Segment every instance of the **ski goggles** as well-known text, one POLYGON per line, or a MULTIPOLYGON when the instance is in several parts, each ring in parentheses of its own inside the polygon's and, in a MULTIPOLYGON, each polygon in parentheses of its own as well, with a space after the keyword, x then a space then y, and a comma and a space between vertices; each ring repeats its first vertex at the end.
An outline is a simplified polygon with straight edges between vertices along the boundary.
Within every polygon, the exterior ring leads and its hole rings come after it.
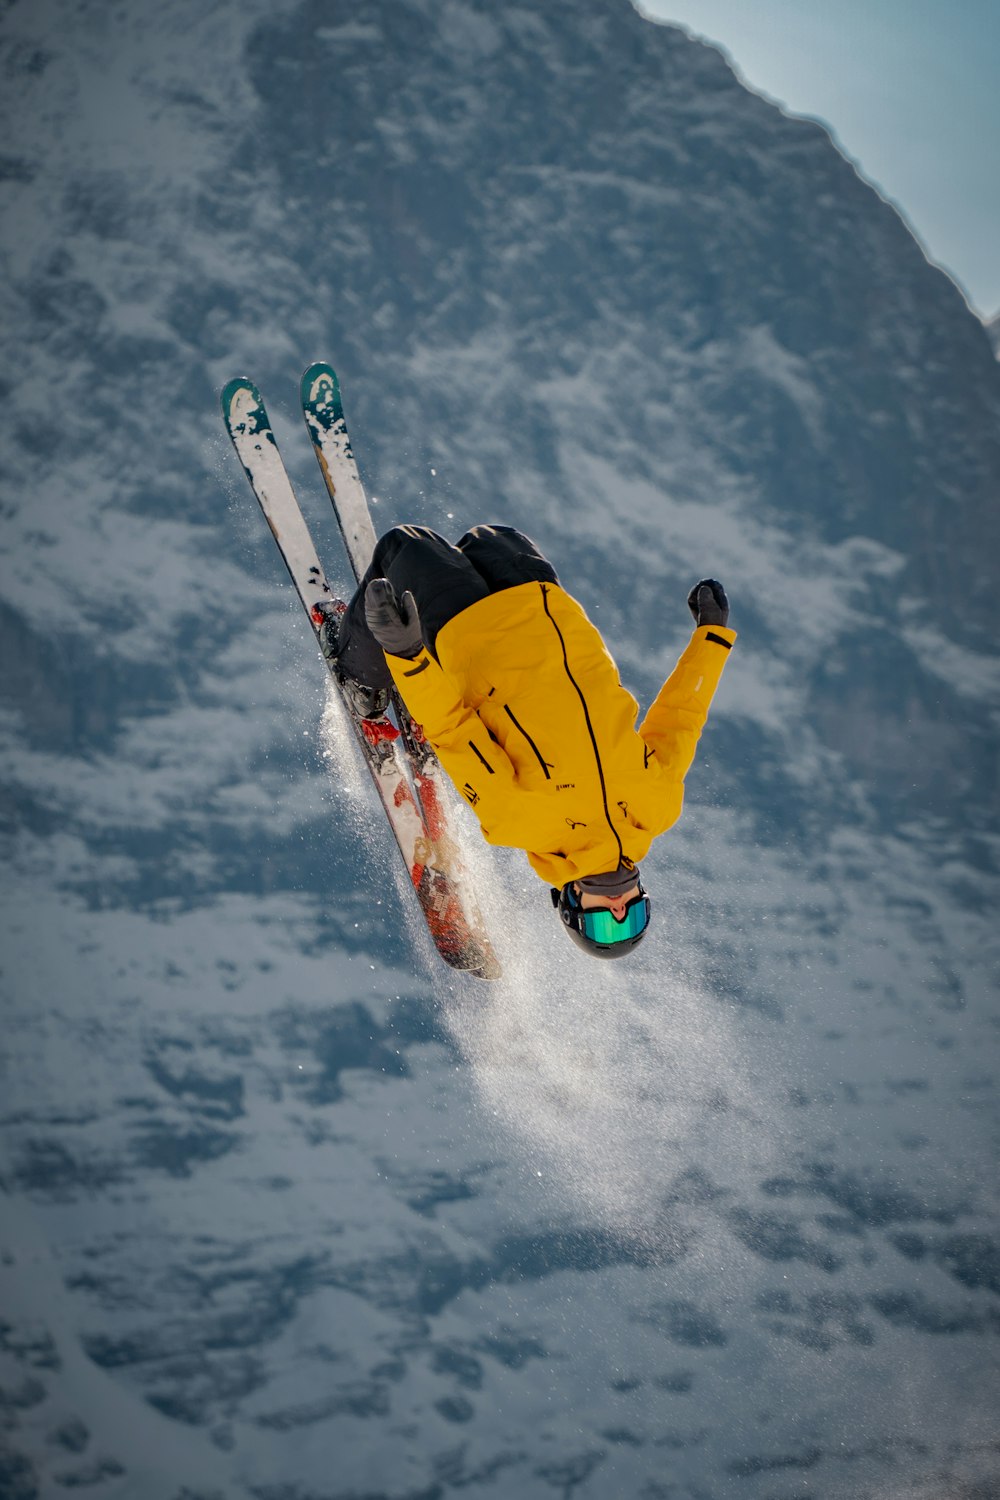
POLYGON ((650 899, 643 890, 638 895, 628 902, 622 920, 618 920, 608 908, 583 908, 577 905, 572 908, 574 924, 587 938, 601 945, 612 945, 623 942, 630 942, 644 932, 650 921, 650 899))

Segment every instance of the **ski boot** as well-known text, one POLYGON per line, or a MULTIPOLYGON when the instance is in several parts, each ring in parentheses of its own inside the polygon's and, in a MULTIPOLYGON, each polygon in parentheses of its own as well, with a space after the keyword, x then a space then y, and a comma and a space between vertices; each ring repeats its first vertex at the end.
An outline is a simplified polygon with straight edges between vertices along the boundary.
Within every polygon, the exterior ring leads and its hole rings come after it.
POLYGON ((371 688, 351 677, 340 668, 338 648, 340 623, 347 610, 346 602, 334 599, 324 599, 313 605, 311 612, 322 654, 333 672, 353 712, 362 720, 372 720, 385 715, 389 701, 389 691, 384 688, 371 688))

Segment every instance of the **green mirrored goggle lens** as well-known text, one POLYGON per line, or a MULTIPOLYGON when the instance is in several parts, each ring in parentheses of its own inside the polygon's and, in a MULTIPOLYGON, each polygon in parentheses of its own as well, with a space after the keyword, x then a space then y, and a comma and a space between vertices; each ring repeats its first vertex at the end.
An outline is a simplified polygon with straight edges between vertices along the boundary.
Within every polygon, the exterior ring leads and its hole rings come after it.
POLYGON ((631 940, 644 931, 649 919, 649 907, 647 897, 636 898, 628 907, 623 921, 616 920, 609 909, 602 908, 585 910, 580 913, 580 925, 586 936, 597 943, 609 945, 631 940))

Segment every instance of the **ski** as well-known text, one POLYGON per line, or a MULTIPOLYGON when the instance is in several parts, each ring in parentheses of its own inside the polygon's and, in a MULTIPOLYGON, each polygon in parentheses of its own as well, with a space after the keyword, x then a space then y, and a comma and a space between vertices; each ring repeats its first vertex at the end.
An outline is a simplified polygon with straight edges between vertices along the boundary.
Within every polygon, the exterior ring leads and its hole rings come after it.
POLYGON ((357 582, 369 564, 377 539, 366 496, 352 449, 344 415, 339 380, 332 366, 324 362, 317 362, 306 368, 301 381, 301 400, 304 417, 357 582))
MULTIPOLYGON (((351 446, 343 410, 339 381, 333 366, 318 361, 306 368, 301 381, 301 403, 304 417, 357 583, 366 570, 377 539, 363 485, 351 446)), ((417 781, 417 795, 426 806, 430 822, 443 827, 447 795, 443 793, 444 774, 434 752, 411 717, 398 692, 392 691, 393 708, 404 735, 417 781)))
MULTIPOLYGON (((377 540, 366 496, 352 449, 344 412, 338 376, 329 362, 315 362, 306 369, 301 380, 302 410, 312 443, 357 581, 361 579, 368 566, 377 540)), ((394 714, 402 732, 405 750, 409 758, 417 797, 443 868, 450 868, 457 852, 454 840, 449 833, 449 820, 456 815, 456 798, 435 752, 394 688, 391 695, 394 714)))
MULTIPOLYGON (((416 761, 411 767, 409 743, 413 732, 407 717, 406 733, 390 721, 383 704, 368 704, 364 712, 350 686, 337 672, 330 627, 345 606, 332 592, 279 452, 262 397, 252 380, 237 378, 226 383, 221 396, 225 425, 311 624, 324 659, 348 715, 358 746, 376 789, 435 946, 446 964, 484 979, 497 977, 500 969, 477 912, 467 912, 462 897, 457 850, 448 835, 446 819, 427 816, 435 804, 422 804, 413 782, 426 773, 416 761)), ((368 518, 372 547, 375 533, 368 518)), ((357 540, 358 549, 364 546, 363 534, 357 540)), ((351 565, 358 572, 354 554, 351 565)))

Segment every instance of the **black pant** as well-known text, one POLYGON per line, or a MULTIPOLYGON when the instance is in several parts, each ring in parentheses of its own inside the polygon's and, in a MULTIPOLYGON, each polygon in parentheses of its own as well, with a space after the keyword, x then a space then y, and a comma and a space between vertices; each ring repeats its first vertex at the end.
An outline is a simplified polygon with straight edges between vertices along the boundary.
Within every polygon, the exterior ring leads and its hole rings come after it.
POLYGON ((454 546, 428 527, 401 524, 382 536, 376 545, 372 561, 349 604, 339 629, 339 660, 344 672, 371 688, 392 686, 384 654, 368 629, 364 611, 364 593, 372 578, 387 577, 400 597, 407 589, 414 595, 427 649, 434 653, 437 634, 448 621, 488 595, 530 581, 558 583, 556 572, 529 538, 508 525, 480 525, 469 530, 454 546))

